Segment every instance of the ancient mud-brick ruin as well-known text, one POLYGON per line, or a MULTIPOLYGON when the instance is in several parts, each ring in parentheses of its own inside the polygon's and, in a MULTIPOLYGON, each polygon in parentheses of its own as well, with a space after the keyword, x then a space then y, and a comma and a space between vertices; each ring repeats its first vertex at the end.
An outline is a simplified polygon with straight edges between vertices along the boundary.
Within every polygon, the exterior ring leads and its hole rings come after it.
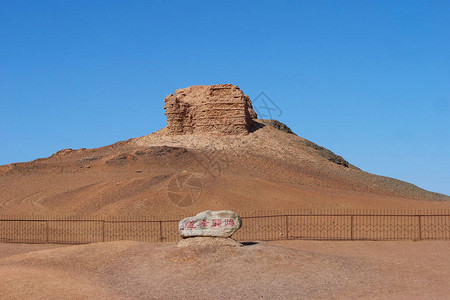
POLYGON ((249 97, 242 92, 237 86, 229 84, 219 84, 217 85, 211 85, 193 86, 186 88, 176 90, 175 94, 171 94, 165 98, 165 105, 167 120, 167 127, 168 133, 177 135, 182 134, 209 133, 224 135, 239 135, 249 133, 253 124, 252 119, 256 119, 256 114, 252 107, 249 97))

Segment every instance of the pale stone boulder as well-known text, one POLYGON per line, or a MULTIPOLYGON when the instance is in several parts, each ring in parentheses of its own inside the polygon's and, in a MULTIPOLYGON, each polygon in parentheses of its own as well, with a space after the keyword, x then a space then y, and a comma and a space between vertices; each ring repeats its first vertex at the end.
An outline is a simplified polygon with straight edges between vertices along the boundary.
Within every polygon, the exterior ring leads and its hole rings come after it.
POLYGON ((220 211, 213 211, 209 210, 200 213, 193 217, 189 217, 184 219, 179 222, 179 233, 183 238, 196 237, 213 237, 230 238, 242 225, 242 220, 235 212, 226 210, 220 211))

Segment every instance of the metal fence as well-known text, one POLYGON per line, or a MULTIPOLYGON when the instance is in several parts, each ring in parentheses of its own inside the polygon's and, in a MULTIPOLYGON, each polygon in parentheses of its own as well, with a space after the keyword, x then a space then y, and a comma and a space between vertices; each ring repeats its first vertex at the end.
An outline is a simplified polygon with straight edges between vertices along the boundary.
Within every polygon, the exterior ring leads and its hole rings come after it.
MULTIPOLYGON (((450 239, 450 210, 425 210, 417 211, 395 210, 285 210, 281 211, 239 212, 243 221, 243 227, 232 237, 241 241, 264 240, 307 239, 320 240, 407 240, 450 239)), ((51 243, 78 244, 124 240, 129 240, 155 242, 174 242, 180 239, 178 232, 178 221, 187 216, 171 216, 136 217, 130 216, 115 217, 33 216, 0 216, 0 242, 21 243, 51 243)))

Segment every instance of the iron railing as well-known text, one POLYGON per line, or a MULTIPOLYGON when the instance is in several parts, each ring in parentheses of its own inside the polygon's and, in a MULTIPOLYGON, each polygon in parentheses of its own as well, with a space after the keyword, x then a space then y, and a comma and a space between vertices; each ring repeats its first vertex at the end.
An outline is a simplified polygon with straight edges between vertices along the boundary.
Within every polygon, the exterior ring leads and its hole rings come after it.
MULTIPOLYGON (((415 211, 407 210, 285 210, 282 211, 239 212, 243 221, 243 227, 232 237, 241 241, 264 240, 307 239, 320 240, 405 240, 450 239, 450 210, 419 210, 415 211)), ((180 239, 178 232, 178 222, 186 216, 163 216, 143 217, 129 216, 113 217, 95 216, 85 217, 63 216, 0 216, 0 242, 23 243, 79 244, 123 240, 129 240, 155 242, 174 242, 180 239)))

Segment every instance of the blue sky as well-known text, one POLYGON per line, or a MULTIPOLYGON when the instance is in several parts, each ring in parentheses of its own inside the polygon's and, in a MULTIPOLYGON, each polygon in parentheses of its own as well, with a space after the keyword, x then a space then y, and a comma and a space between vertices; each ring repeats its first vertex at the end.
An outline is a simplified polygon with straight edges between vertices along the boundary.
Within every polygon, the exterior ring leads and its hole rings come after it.
POLYGON ((281 108, 282 114, 275 117, 289 126, 299 135, 332 150, 365 171, 404 180, 433 191, 450 195, 450 1, 112 1, 0 1, 0 164, 32 160, 41 157, 46 157, 63 148, 92 148, 151 133, 166 126, 162 99, 176 89, 199 84, 234 83, 253 99, 263 90, 281 108))

